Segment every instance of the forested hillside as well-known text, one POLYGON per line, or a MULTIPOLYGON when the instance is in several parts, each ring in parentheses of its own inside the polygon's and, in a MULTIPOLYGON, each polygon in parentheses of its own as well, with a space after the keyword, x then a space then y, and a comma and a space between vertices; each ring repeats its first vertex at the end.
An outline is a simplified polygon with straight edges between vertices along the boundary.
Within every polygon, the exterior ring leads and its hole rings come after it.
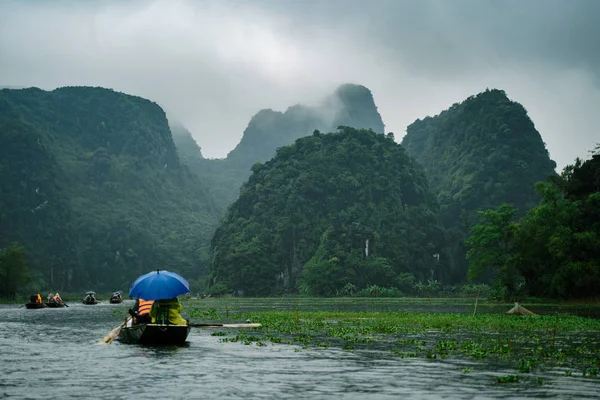
POLYGON ((384 133, 384 125, 369 89, 359 85, 347 84, 341 86, 317 107, 310 107, 302 105, 295 105, 282 112, 267 109, 259 111, 250 121, 239 144, 228 154, 227 158, 218 160, 198 158, 192 154, 194 145, 190 143, 189 132, 178 124, 174 132, 175 142, 180 153, 185 154, 190 169, 209 185, 216 202, 224 211, 238 196, 241 185, 251 175, 250 167, 257 162, 265 162, 273 157, 277 148, 291 144, 298 138, 309 135, 314 130, 329 132, 342 125, 357 128, 371 129, 379 133, 384 133))
POLYGON ((472 234, 467 243, 470 247, 468 257, 470 262, 469 271, 471 277, 477 277, 486 272, 490 272, 498 292, 506 298, 528 295, 568 299, 597 297, 600 283, 600 147, 596 146, 591 159, 584 161, 577 159, 575 164, 567 166, 561 175, 554 177, 548 182, 539 182, 535 187, 542 197, 539 205, 529 210, 525 216, 515 221, 516 208, 504 204, 497 209, 480 212, 481 222, 472 229, 472 234))
POLYGON ((325 134, 315 131, 312 136, 299 139, 292 145, 279 148, 274 158, 264 164, 258 163, 252 167, 252 174, 241 190, 240 197, 233 203, 213 239, 214 257, 211 266, 211 284, 223 291, 242 291, 247 295, 269 295, 287 290, 322 295, 329 295, 376 286, 391 289, 400 289, 412 285, 414 279, 426 280, 439 266, 433 255, 440 252, 442 243, 442 229, 436 221, 436 202, 421 169, 389 135, 343 127, 340 132, 325 134))
POLYGON ((432 190, 436 195, 441 208, 440 215, 444 225, 448 229, 449 249, 455 262, 455 270, 445 271, 446 278, 455 281, 462 281, 466 274, 466 266, 464 241, 467 237, 469 229, 478 222, 477 211, 496 207, 504 203, 513 205, 521 216, 541 200, 534 187, 535 183, 556 175, 555 169, 556 165, 550 158, 541 137, 523 106, 510 100, 502 90, 488 90, 470 98, 433 117, 418 120, 409 126, 402 143, 408 153, 423 167, 432 190))
POLYGON ((67 87, 48 92, 33 88, 21 90, 0 90, 0 247, 14 240, 25 246, 29 255, 29 263, 48 287, 59 289, 101 289, 124 288, 138 275, 155 268, 166 268, 178 271, 191 278, 201 276, 203 264, 209 261, 209 243, 217 221, 217 209, 205 188, 179 159, 164 111, 151 101, 101 88, 81 87, 67 87))

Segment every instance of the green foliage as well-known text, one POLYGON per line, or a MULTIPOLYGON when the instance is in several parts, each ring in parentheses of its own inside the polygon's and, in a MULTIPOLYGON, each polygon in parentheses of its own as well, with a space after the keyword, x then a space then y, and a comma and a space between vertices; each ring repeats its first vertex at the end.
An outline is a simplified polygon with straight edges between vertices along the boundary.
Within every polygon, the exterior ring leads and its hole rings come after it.
POLYGON ((25 248, 17 243, 11 243, 0 250, 0 298, 14 299, 17 288, 26 284, 30 278, 30 272, 27 263, 27 256, 25 248))
POLYGON ((489 266, 499 273, 504 294, 514 293, 515 285, 520 276, 524 279, 524 288, 531 296, 558 298, 583 298, 597 296, 597 288, 600 284, 600 187, 597 179, 600 175, 600 156, 596 155, 586 162, 579 160, 565 168, 560 178, 554 178, 551 182, 537 183, 536 188, 541 197, 541 202, 516 223, 510 221, 516 210, 504 205, 496 210, 486 211, 483 215, 487 222, 473 228, 471 238, 466 243, 472 247, 468 254, 470 259, 470 272, 476 274, 489 266))
POLYGON ((479 224, 471 228, 471 236, 465 243, 470 248, 466 255, 469 263, 468 279, 473 280, 479 278, 487 271, 491 271, 497 282, 508 290, 507 295, 514 295, 517 291, 517 274, 514 263, 514 237, 517 225, 512 221, 518 209, 504 203, 496 209, 479 212, 481 220, 479 224))
POLYGON ((402 293, 398 289, 394 287, 381 287, 377 285, 373 285, 360 290, 357 294, 358 297, 401 297, 402 293))
POLYGON ((291 145, 296 139, 312 134, 315 129, 325 132, 334 131, 340 125, 374 130, 379 133, 384 133, 384 125, 373 99, 371 92, 363 86, 347 84, 342 85, 319 105, 314 107, 295 105, 282 112, 266 109, 260 111, 253 116, 243 134, 241 141, 228 155, 226 159, 204 159, 188 131, 179 124, 172 124, 175 143, 180 154, 184 156, 191 171, 201 178, 207 185, 216 202, 224 215, 228 206, 238 198, 241 186, 250 176, 252 166, 258 162, 266 162, 272 158, 279 147, 291 145))
MULTIPOLYGON (((519 224, 517 242, 519 253, 518 266, 526 281, 526 287, 531 295, 542 297, 573 298, 597 297, 597 288, 600 283, 600 192, 583 194, 579 187, 573 192, 561 193, 558 187, 550 183, 538 184, 538 190, 544 195, 540 205, 529 211, 519 224)), ((571 187, 570 182, 565 187, 571 187)))
POLYGON ((433 255, 440 252, 439 233, 442 229, 435 219, 436 205, 420 169, 391 138, 370 131, 342 128, 339 133, 313 135, 297 140, 293 145, 280 148, 275 158, 264 164, 257 164, 248 182, 242 187, 240 197, 232 206, 213 238, 212 284, 223 283, 235 290, 240 290, 249 295, 266 295, 288 290, 331 296, 336 295, 350 283, 360 290, 375 285, 387 288, 398 279, 406 281, 406 273, 424 280, 437 267, 433 255))
POLYGON ((66 87, 49 92, 33 89, 0 91, 0 245, 16 240, 30 249, 30 266, 44 277, 48 286, 62 291, 93 287, 97 290, 112 290, 128 286, 135 277, 156 268, 168 268, 195 279, 203 275, 203 265, 208 264, 210 238, 217 222, 218 211, 204 187, 179 160, 164 112, 157 104, 144 99, 100 88, 66 87))
POLYGON ((464 242, 470 230, 479 220, 478 211, 495 208, 506 203, 516 207, 520 216, 538 203, 539 198, 534 189, 534 184, 556 174, 554 170, 556 165, 550 158, 543 142, 523 106, 508 99, 502 90, 488 90, 469 98, 434 117, 418 120, 408 127, 407 133, 402 142, 408 153, 421 164, 440 205, 440 215, 447 232, 446 257, 453 259, 444 270, 446 280, 458 282, 463 281, 467 269, 464 242))

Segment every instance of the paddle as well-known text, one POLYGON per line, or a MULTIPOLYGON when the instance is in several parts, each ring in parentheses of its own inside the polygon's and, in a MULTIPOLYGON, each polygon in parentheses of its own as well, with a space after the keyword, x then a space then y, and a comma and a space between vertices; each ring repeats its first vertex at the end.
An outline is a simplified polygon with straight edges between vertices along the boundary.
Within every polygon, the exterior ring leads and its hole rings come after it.
POLYGON ((244 324, 189 324, 188 326, 192 327, 207 328, 257 328, 263 326, 259 323, 248 323, 244 324))
POLYGON ((111 343, 114 339, 120 332, 122 328, 123 327, 124 327, 131 318, 128 318, 120 325, 112 330, 108 335, 104 337, 102 342, 107 344, 111 343))

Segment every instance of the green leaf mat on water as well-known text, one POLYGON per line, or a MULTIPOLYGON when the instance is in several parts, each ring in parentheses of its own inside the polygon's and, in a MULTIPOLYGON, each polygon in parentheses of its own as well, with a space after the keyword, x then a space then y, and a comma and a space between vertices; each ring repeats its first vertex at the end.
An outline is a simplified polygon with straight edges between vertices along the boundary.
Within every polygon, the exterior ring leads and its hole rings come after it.
MULTIPOLYGON (((263 347, 269 345, 292 345, 302 349, 336 349, 346 351, 381 351, 382 357, 413 358, 440 361, 448 359, 478 362, 462 369, 462 372, 493 372, 500 368, 516 371, 508 378, 498 377, 498 383, 516 383, 526 380, 538 384, 548 378, 541 379, 537 374, 558 373, 562 376, 597 377, 600 366, 600 320, 561 313, 528 317, 504 315, 511 306, 496 304, 499 312, 473 315, 469 313, 366 311, 302 311, 298 303, 307 308, 342 308, 349 305, 350 299, 301 299, 297 299, 297 305, 293 306, 294 300, 270 299, 217 299, 206 302, 191 302, 188 313, 194 318, 217 320, 248 321, 262 324, 261 328, 249 330, 230 330, 218 335, 222 343, 235 342, 263 347), (286 310, 272 310, 286 307, 286 310)), ((370 301, 370 307, 387 309, 404 305, 421 305, 428 302, 424 299, 370 301)), ((432 299, 431 309, 455 306, 450 299, 432 299)), ((544 305, 548 309, 564 309, 564 305, 544 305)), ((494 306, 482 301, 482 309, 494 306)), ((357 306, 361 305, 361 300, 353 302, 357 306)))

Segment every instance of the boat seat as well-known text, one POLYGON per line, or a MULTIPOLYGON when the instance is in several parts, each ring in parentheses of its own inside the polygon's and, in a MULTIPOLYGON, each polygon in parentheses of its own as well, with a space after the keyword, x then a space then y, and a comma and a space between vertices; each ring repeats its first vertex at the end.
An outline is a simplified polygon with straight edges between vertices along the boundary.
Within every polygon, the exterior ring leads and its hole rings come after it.
POLYGON ((163 304, 159 302, 155 302, 153 306, 155 307, 156 311, 156 315, 155 320, 156 318, 156 324, 170 324, 169 317, 170 304, 163 304))

